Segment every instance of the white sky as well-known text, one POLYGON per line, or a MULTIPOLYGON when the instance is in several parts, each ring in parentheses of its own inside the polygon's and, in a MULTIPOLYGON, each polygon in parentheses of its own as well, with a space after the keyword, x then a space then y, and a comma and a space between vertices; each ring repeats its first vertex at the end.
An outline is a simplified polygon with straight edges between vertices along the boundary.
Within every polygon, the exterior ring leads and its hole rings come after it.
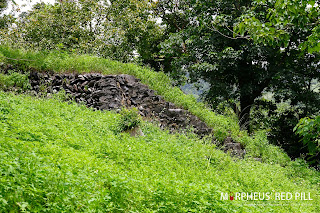
POLYGON ((54 4, 56 0, 15 0, 16 5, 15 6, 11 0, 8 1, 8 6, 6 10, 4 12, 5 14, 9 14, 12 10, 13 8, 14 10, 14 11, 17 15, 22 12, 25 12, 31 9, 33 5, 39 2, 42 2, 54 4), (18 12, 17 10, 18 8, 18 12))

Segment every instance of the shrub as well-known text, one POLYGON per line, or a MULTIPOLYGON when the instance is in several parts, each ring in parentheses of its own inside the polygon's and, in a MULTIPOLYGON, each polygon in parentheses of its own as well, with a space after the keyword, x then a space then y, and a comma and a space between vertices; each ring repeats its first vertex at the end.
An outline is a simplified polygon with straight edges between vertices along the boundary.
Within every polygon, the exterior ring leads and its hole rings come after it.
POLYGON ((31 87, 29 80, 27 75, 12 71, 9 71, 8 75, 7 75, 0 73, 0 89, 5 90, 12 90, 14 86, 14 88, 18 89, 19 92, 24 91, 25 91, 31 87))
POLYGON ((125 131, 132 129, 136 127, 140 124, 142 120, 138 112, 138 109, 134 108, 128 109, 124 107, 123 107, 120 112, 120 117, 118 125, 118 129, 120 132, 125 131))
POLYGON ((319 167, 320 161, 319 157, 320 153, 320 116, 317 116, 317 117, 313 119, 306 117, 307 118, 302 118, 294 129, 295 133, 303 137, 302 139, 302 143, 308 147, 308 152, 309 150, 308 157, 308 161, 313 165, 318 165, 319 167))

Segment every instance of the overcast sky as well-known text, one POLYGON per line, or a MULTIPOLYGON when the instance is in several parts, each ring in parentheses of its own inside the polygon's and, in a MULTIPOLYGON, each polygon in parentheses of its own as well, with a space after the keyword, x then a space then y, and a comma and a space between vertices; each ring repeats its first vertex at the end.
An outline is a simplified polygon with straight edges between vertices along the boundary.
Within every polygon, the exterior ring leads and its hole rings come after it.
POLYGON ((15 6, 11 0, 9 0, 7 9, 3 12, 6 14, 10 13, 12 10, 13 9, 17 10, 15 9, 19 8, 20 9, 18 13, 25 12, 31 9, 33 5, 39 2, 42 2, 54 4, 54 2, 57 0, 15 0, 16 5, 15 6))

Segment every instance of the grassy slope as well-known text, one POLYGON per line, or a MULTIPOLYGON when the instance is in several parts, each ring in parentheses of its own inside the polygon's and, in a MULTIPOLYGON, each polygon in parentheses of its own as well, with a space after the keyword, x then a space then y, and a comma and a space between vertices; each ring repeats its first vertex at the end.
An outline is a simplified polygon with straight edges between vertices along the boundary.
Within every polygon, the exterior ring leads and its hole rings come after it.
POLYGON ((158 72, 154 72, 150 69, 138 66, 134 64, 124 64, 119 62, 86 55, 70 55, 59 52, 34 52, 8 48, 4 46, 0 46, 0 62, 15 64, 27 70, 33 68, 42 71, 50 70, 56 72, 77 72, 81 73, 98 72, 105 74, 129 74, 135 76, 155 90, 167 100, 172 102, 188 110, 201 119, 214 129, 214 135, 222 141, 226 136, 231 135, 235 140, 240 142, 246 146, 247 156, 258 157, 262 158, 262 162, 277 163, 281 165, 287 165, 290 160, 284 152, 276 146, 270 145, 267 140, 265 134, 256 134, 255 137, 249 137, 246 132, 240 131, 237 123, 234 119, 219 115, 213 112, 202 103, 198 103, 194 97, 189 95, 185 95, 179 88, 171 86, 169 78, 164 73, 158 72))
POLYGON ((114 128, 120 116, 112 112, 94 111, 83 106, 62 102, 56 99, 41 99, 22 95, 18 96, 0 91, 0 212, 27 210, 33 212, 41 211, 54 212, 171 212, 246 212, 320 212, 319 181, 319 173, 307 168, 297 162, 291 162, 288 166, 284 167, 247 160, 235 161, 226 154, 199 140, 182 135, 172 135, 144 122, 142 127, 145 137, 133 138, 126 134, 116 132, 114 128), (310 192, 314 201, 220 201, 220 192, 310 192))

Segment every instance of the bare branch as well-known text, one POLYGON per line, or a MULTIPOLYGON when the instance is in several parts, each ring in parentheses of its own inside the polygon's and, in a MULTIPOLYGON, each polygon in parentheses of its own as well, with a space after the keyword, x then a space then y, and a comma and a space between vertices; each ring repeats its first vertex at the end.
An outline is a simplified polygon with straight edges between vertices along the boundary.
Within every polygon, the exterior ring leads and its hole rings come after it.
MULTIPOLYGON (((237 37, 231 37, 224 34, 218 30, 214 27, 209 27, 216 32, 217 32, 221 35, 229 39, 234 39, 232 40, 241 39, 248 39, 251 37, 249 36, 240 36, 239 33, 237 37)), ((227 26, 227 29, 231 31, 232 32, 234 31, 230 30, 227 26)))

